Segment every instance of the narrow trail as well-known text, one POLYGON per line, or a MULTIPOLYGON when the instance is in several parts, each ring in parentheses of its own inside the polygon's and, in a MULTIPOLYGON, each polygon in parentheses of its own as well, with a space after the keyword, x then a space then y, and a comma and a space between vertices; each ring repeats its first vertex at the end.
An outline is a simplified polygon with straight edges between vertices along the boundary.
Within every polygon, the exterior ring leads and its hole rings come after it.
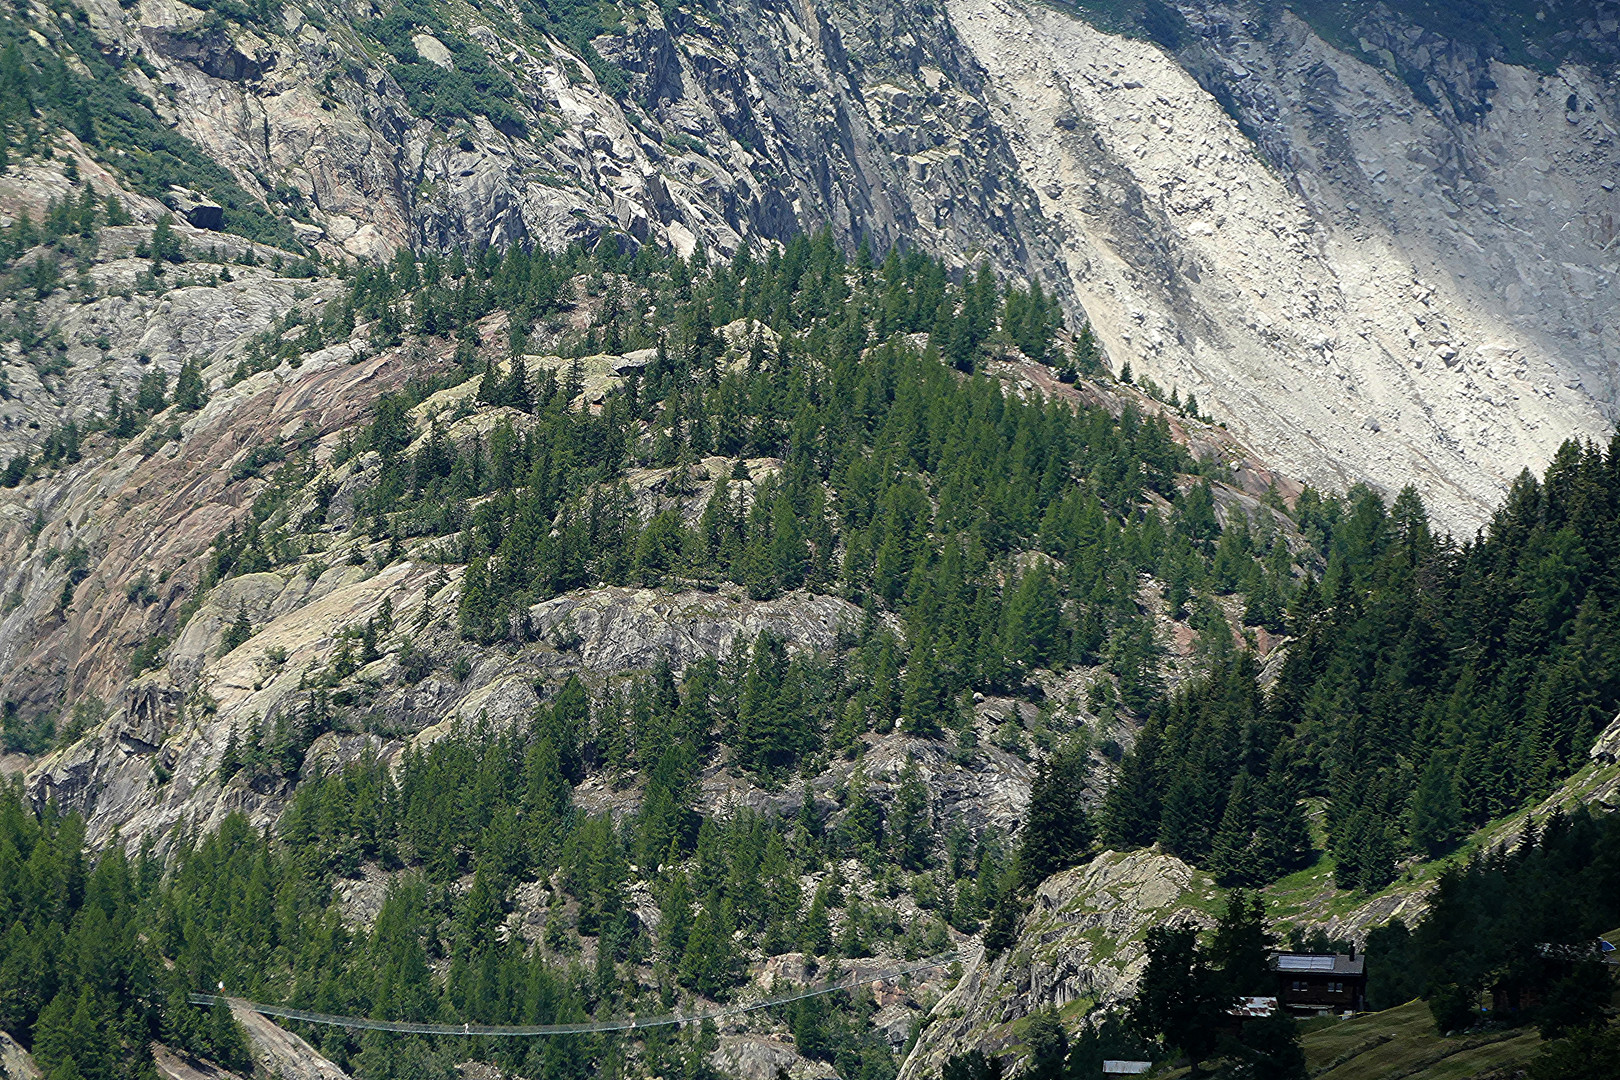
POLYGON ((540 1036, 635 1030, 721 1019, 852 988, 864 984, 894 980, 917 972, 940 968, 973 955, 977 949, 950 953, 907 965, 866 974, 852 975, 785 995, 754 1002, 693 1013, 679 1013, 565 1024, 513 1025, 455 1024, 384 1020, 327 1014, 221 995, 192 993, 188 996, 191 1004, 211 1006, 220 1003, 269 1016, 321 1025, 402 1033, 472 1036, 540 1036))

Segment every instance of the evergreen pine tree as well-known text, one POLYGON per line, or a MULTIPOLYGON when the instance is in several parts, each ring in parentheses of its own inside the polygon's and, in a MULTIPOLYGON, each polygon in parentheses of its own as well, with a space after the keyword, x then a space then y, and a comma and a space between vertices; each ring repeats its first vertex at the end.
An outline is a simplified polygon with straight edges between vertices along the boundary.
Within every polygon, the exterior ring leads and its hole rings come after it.
POLYGON ((1248 770, 1241 770, 1233 782, 1224 813, 1212 843, 1209 859, 1209 869, 1219 883, 1226 886, 1263 884, 1257 877, 1265 872, 1265 868, 1257 866, 1254 859, 1255 835, 1255 811, 1248 770))
POLYGON ((253 627, 245 607, 245 601, 239 601, 238 611, 234 620, 222 635, 219 653, 223 657, 248 641, 253 635, 253 627))
POLYGON ((198 411, 207 401, 206 387, 197 364, 194 360, 188 359, 182 366, 176 380, 174 392, 174 405, 184 412, 198 411))
POLYGON ((1027 668, 1047 667, 1062 654, 1062 603, 1046 563, 1042 560, 1033 565, 1023 576, 1008 601, 1006 609, 1006 627, 1002 641, 1006 656, 1027 668))
POLYGON ((1281 752, 1273 756, 1265 781, 1257 788, 1254 839, 1250 854, 1254 864, 1257 883, 1265 883, 1306 865, 1313 848, 1305 813, 1299 803, 1297 789, 1281 752))
POLYGON ((1461 805, 1452 781, 1451 768, 1443 756, 1438 754, 1429 757, 1412 795, 1410 810, 1410 833, 1413 843, 1431 859, 1439 857, 1451 848, 1460 837, 1462 825, 1461 805))
POLYGON ((682 981, 697 992, 711 998, 719 997, 731 988, 740 972, 741 966, 732 937, 733 929, 728 903, 716 892, 711 892, 693 922, 679 970, 682 981))
POLYGON ((513 353, 507 374, 497 388, 495 404, 503 405, 525 412, 530 412, 533 408, 533 402, 528 383, 527 367, 522 353, 513 353))
POLYGON ((922 782, 916 759, 911 757, 902 770, 893 808, 888 819, 894 853, 903 867, 912 871, 922 870, 926 864, 931 841, 928 788, 922 782))
POLYGON ((1223 992, 1231 998, 1265 995, 1274 991, 1275 979, 1268 959, 1278 943, 1266 926, 1261 893, 1235 889, 1228 894, 1226 906, 1210 942, 1209 960, 1220 971, 1223 992))
POLYGON ((1016 891, 1011 888, 1004 888, 997 899, 983 937, 983 943, 988 955, 992 957, 1010 948, 1016 943, 1018 926, 1023 914, 1023 904, 1016 891))
POLYGON ((536 722, 542 733, 555 743, 563 776, 573 785, 584 781, 583 745, 591 726, 591 705, 589 696, 577 675, 571 675, 554 696, 549 710, 542 706, 536 711, 536 722))
POLYGON ((1203 952, 1198 948, 1196 929, 1183 926, 1155 926, 1148 930, 1146 939, 1147 963, 1129 1012, 1131 1025, 1143 1038, 1160 1040, 1187 1055, 1194 1075, 1200 1075, 1202 1062, 1212 1054, 1218 1042, 1220 1024, 1228 1001, 1219 972, 1212 970, 1203 952))
POLYGON ((923 738, 937 738, 950 719, 950 696, 943 676, 938 668, 932 645, 928 641, 915 641, 908 657, 901 708, 902 728, 906 733, 923 738))
POLYGON ((478 401, 492 405, 500 404, 500 396, 501 392, 500 377, 492 358, 487 358, 476 395, 478 401))
POLYGON ((1110 845, 1128 847, 1152 844, 1159 836, 1160 814, 1156 768, 1159 738, 1157 725, 1151 720, 1138 736, 1136 744, 1121 762, 1117 777, 1105 797, 1102 816, 1103 840, 1110 845))
POLYGON ((824 880, 818 887, 801 928, 800 946, 803 951, 813 956, 824 956, 831 949, 832 943, 831 926, 827 911, 828 903, 828 885, 824 880))
POLYGON ((750 598, 757 600, 773 599, 778 593, 781 584, 777 576, 770 525, 771 515, 768 508, 771 504, 760 497, 749 511, 746 522, 746 535, 741 552, 738 580, 747 590, 750 598))
POLYGON ((506 630, 503 614, 503 605, 490 580, 488 560, 479 556, 469 563, 462 579, 458 618, 461 635, 469 640, 481 643, 489 643, 505 636, 506 630))
POLYGON ((1057 871, 1077 864, 1090 849, 1094 835, 1083 801, 1088 765, 1085 747, 1075 744, 1059 750, 1043 763, 1032 787, 1028 819, 1018 853, 1020 888, 1030 892, 1044 879, 1057 871))
POLYGON ((525 754, 523 775, 524 807, 532 862, 542 866, 553 865, 572 818, 571 788, 564 772, 563 759, 550 732, 540 735, 525 754))
POLYGON ((784 490, 778 493, 773 502, 770 532, 770 559, 773 578, 780 588, 790 590, 800 587, 804 582, 809 562, 809 552, 798 517, 787 494, 784 490))
POLYGON ((1089 321, 1081 327, 1076 339, 1074 351, 1075 365, 1081 375, 1093 376, 1101 370, 1101 352, 1089 321))
POLYGON ((692 898, 687 876, 683 871, 676 869, 670 873, 666 881, 660 905, 659 948, 666 962, 675 967, 682 965, 693 923, 692 898))
POLYGON ((68 1067, 79 1047, 81 1034, 75 1030, 73 1023, 77 996, 67 989, 63 989, 39 1012, 33 1035, 33 1056, 48 1076, 55 1076, 58 1069, 68 1067))
POLYGON ((1212 812, 1205 786, 1207 777, 1189 771, 1175 779, 1164 799, 1158 838, 1166 850, 1194 863, 1202 863, 1208 854, 1211 840, 1209 816, 1212 812))

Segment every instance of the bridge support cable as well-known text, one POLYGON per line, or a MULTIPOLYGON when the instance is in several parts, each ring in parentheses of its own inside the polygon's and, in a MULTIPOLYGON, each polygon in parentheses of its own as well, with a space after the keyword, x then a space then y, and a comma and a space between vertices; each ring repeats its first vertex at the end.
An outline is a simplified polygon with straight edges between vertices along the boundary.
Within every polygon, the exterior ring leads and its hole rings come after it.
POLYGON ((872 983, 892 981, 911 974, 943 967, 976 954, 976 950, 946 954, 916 963, 867 974, 856 974, 765 1000, 692 1013, 677 1013, 563 1024, 515 1025, 458 1024, 384 1020, 321 1013, 284 1006, 254 1002, 226 995, 192 993, 187 998, 194 1005, 222 1004, 268 1016, 320 1025, 400 1033, 467 1036, 509 1036, 524 1037, 628 1031, 722 1019, 872 983))

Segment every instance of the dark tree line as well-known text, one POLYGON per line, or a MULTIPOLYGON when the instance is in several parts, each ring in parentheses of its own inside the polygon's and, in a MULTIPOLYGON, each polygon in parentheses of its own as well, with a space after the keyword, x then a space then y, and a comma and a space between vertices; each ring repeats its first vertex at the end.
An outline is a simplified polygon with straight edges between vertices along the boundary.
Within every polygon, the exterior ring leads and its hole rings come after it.
POLYGON ((1527 822, 1515 842, 1480 854, 1442 874, 1427 913, 1414 927, 1397 920, 1368 936, 1369 1005, 1383 1009, 1421 995, 1428 1000, 1440 1031, 1462 1030, 1482 1021, 1480 1009, 1490 1009, 1492 1021, 1536 1022, 1548 1039, 1605 1023, 1615 983, 1596 946, 1598 937, 1620 926, 1620 815, 1583 808, 1567 815, 1558 813, 1541 823, 1527 822))
POLYGON ((1340 502, 1305 493, 1293 515, 1323 560, 1323 573, 1294 591, 1285 615, 1293 639, 1275 686, 1262 695, 1250 660, 1239 658, 1158 706, 1123 765, 1104 818, 1110 843, 1160 843, 1236 884, 1266 881, 1299 865, 1309 847, 1296 799, 1321 796, 1336 876, 1343 887, 1375 889, 1392 880, 1397 860, 1410 853, 1433 858, 1451 849, 1468 831, 1546 792, 1581 765, 1595 735, 1620 704, 1620 576, 1619 572, 1620 442, 1604 449, 1572 442, 1561 449, 1540 481, 1525 473, 1480 536, 1461 544, 1432 534, 1416 494, 1407 489, 1390 506, 1363 490, 1340 502))

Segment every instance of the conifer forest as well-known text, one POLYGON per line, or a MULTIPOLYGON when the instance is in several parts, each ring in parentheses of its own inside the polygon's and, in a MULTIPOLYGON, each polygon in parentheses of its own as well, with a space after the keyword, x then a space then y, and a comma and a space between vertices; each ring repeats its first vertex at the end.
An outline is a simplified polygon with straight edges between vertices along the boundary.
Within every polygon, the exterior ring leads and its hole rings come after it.
POLYGON ((1097 1080, 1132 1062, 1177 1080, 1616 1080, 1620 1049, 1620 439, 1613 426, 1612 256, 1613 16, 1603 3, 1425 5, 842 0, 779 11, 755 0, 309 3, 32 0, 0 11, 0 1080, 1097 1080))

